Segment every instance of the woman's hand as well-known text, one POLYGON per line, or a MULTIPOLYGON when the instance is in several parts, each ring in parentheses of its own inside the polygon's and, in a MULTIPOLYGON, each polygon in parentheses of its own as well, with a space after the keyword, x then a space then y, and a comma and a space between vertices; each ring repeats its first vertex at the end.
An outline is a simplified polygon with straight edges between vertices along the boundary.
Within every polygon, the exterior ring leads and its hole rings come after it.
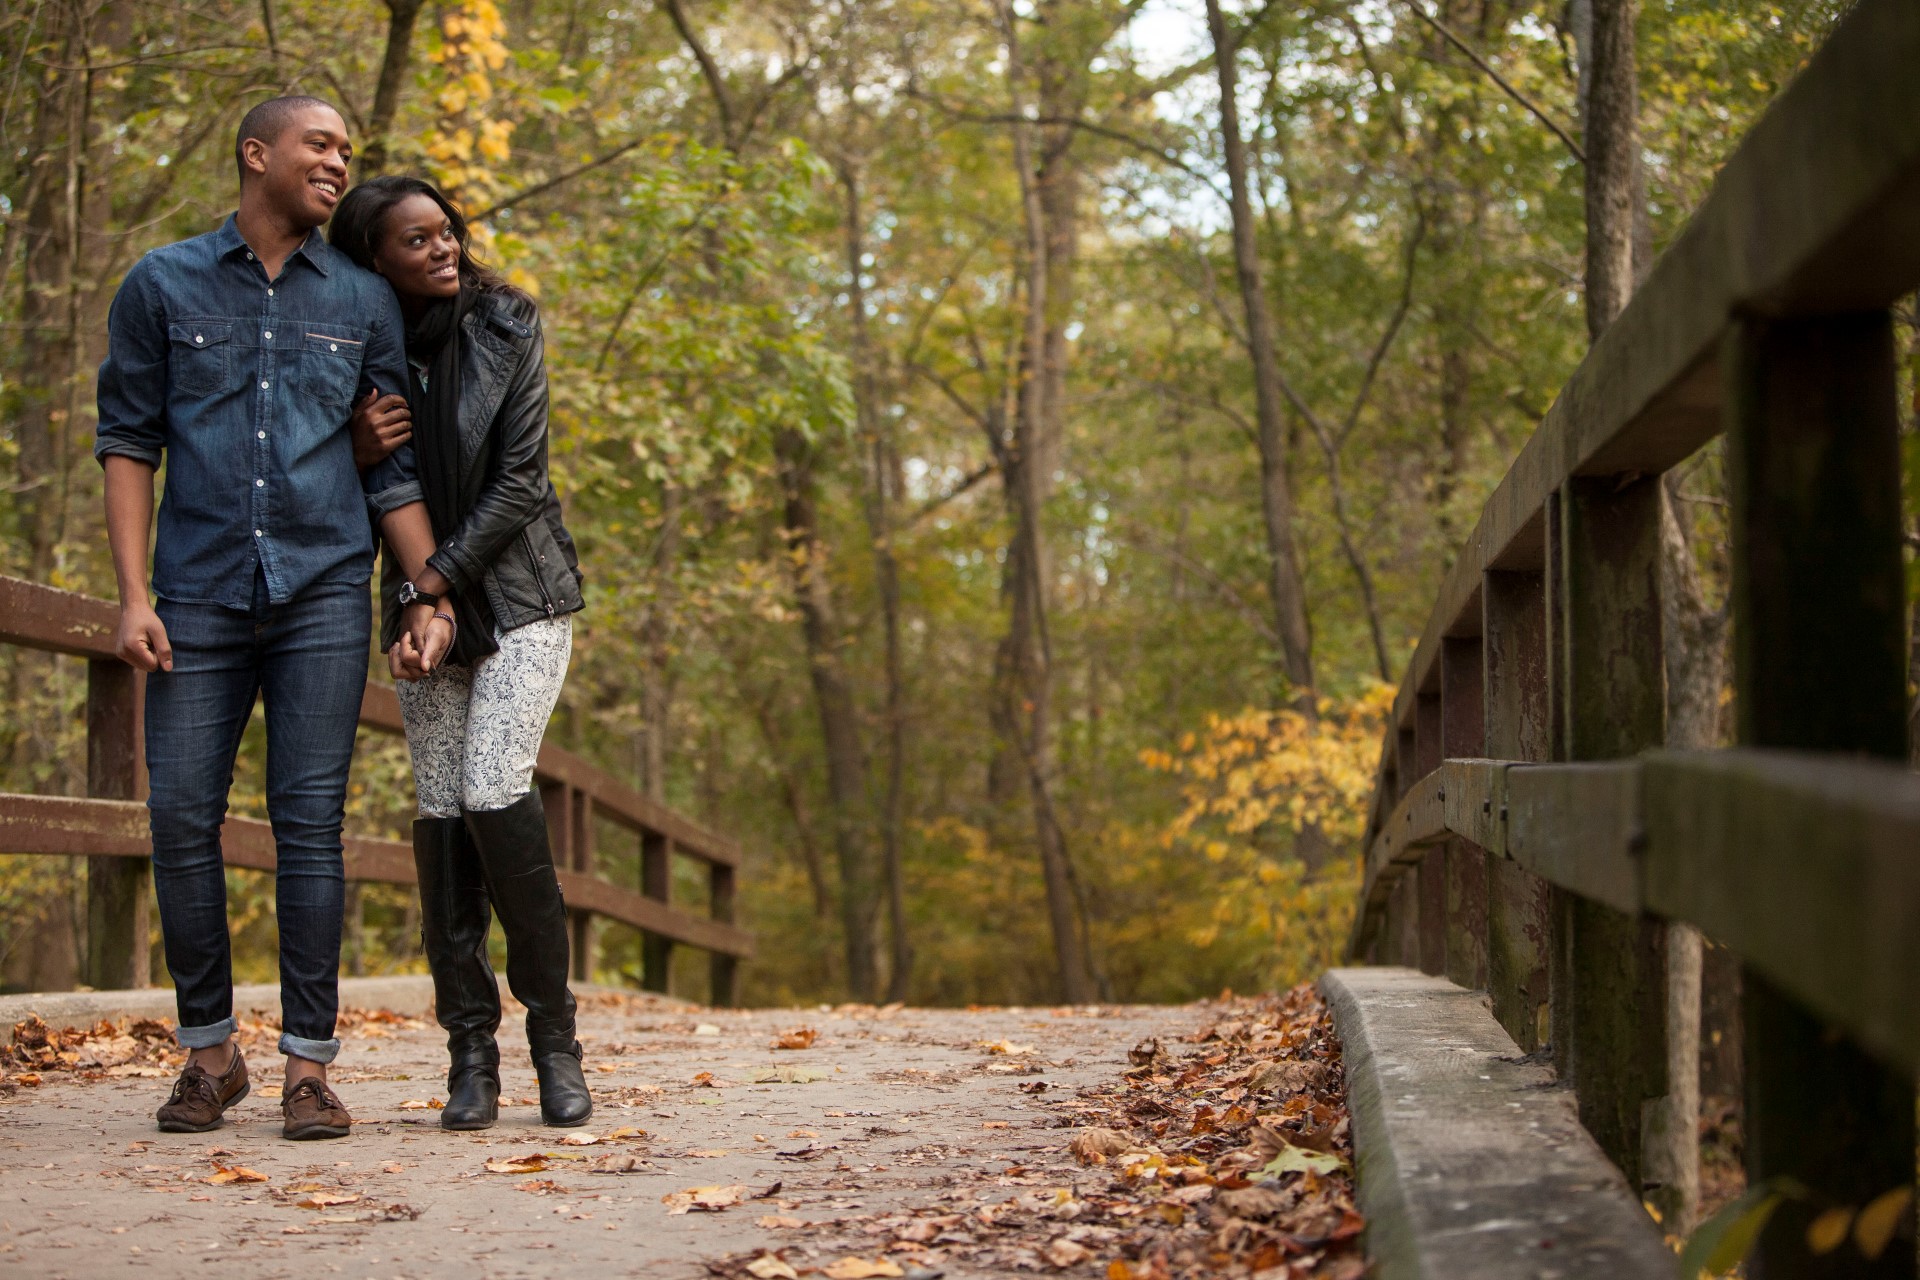
POLYGON ((356 404, 349 425, 356 467, 363 471, 376 465, 409 440, 411 435, 411 415, 405 399, 396 394, 381 395, 376 388, 356 404))
POLYGON ((416 679, 429 674, 439 666, 453 639, 454 628, 447 613, 439 606, 422 602, 405 607, 403 614, 403 634, 396 648, 402 650, 402 657, 415 672, 412 678, 416 679))

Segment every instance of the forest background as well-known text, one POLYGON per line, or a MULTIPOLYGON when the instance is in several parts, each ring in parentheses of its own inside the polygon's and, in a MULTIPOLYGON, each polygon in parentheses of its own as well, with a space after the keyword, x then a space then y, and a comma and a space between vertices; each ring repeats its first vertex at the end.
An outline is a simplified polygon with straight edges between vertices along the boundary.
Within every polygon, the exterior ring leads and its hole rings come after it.
MULTIPOLYGON (((313 92, 341 106, 369 172, 418 171, 445 185, 475 218, 480 252, 541 300, 551 361, 553 470, 589 581, 553 739, 743 843, 740 912, 760 954, 742 973, 749 1002, 901 998, 924 1002, 1168 999, 1289 982, 1334 958, 1351 922, 1360 826, 1388 698, 1458 539, 1583 352, 1594 325, 1584 138, 1593 126, 1594 9, 1627 14, 1629 83, 1638 87, 1631 253, 1640 270, 1706 194, 1716 168, 1845 7, 1832 0, 1486 0, 678 0, 9 0, 1 24, 0 463, 9 478, 0 571, 111 597, 93 439, 93 381, 114 286, 145 249, 214 228, 235 202, 230 137, 244 108, 278 91, 313 92)), ((76 662, 4 650, 6 790, 84 791, 83 667, 76 662)), ((0 986, 71 986, 85 917, 84 861, 0 856, 0 986)), ((1724 652, 1722 477, 1711 449, 1668 486, 1699 653, 1724 652)), ((347 958, 355 973, 421 968, 410 890, 356 889, 347 958)), ((403 746, 363 734, 350 805, 355 830, 403 836, 412 804, 403 746)), ((271 881, 229 873, 242 977, 272 974, 271 881)), ((595 976, 638 982, 639 939, 604 926, 595 976)), ((234 809, 261 814, 258 718, 243 751, 234 809)), ((603 827, 597 852, 608 875, 635 883, 637 850, 603 827)), ((1713 739, 1723 679, 1706 663, 1695 737, 1713 739)), ((705 966, 680 965, 675 990, 700 997, 705 966)))

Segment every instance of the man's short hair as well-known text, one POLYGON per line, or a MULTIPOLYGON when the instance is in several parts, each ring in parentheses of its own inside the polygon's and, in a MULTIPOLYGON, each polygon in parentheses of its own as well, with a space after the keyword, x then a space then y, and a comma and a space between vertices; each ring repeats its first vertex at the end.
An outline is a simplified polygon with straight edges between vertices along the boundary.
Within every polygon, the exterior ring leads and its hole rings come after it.
POLYGON ((244 143, 249 140, 258 140, 271 147, 275 143, 298 112, 313 107, 323 107, 338 114, 338 110, 331 102, 309 95, 286 95, 266 100, 252 107, 241 120, 236 134, 234 155, 240 179, 243 183, 248 175, 244 155, 244 143))

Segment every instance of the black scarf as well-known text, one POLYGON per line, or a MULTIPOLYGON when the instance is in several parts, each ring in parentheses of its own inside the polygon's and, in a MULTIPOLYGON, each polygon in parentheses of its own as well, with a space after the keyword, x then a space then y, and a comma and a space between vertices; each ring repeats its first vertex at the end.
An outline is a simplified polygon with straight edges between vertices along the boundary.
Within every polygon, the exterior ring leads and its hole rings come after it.
MULTIPOLYGON (((406 325, 405 343, 410 359, 426 368, 418 377, 411 406, 416 464, 436 542, 458 527, 472 509, 486 483, 492 459, 492 432, 487 433, 470 465, 462 467, 459 409, 461 399, 464 337, 461 320, 479 303, 480 294, 464 286, 457 296, 430 305, 406 325)), ((450 599, 458 633, 446 660, 467 666, 497 651, 494 635, 496 621, 481 581, 450 599)))

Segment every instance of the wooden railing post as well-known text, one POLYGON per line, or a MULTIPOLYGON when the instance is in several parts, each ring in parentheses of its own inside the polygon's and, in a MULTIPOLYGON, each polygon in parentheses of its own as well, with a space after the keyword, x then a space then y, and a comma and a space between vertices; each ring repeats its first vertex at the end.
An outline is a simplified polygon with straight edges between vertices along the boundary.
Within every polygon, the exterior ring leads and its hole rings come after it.
MULTIPOLYGON (((1383 948, 1387 963, 1418 967, 1421 959, 1419 865, 1404 867, 1390 890, 1383 925, 1383 948)), ((1415 728, 1401 723, 1393 729, 1395 791, 1385 810, 1390 813, 1394 804, 1419 777, 1415 728)))
MULTIPOLYGON (((664 834, 649 830, 642 834, 641 867, 641 893, 666 905, 671 902, 672 870, 672 844, 664 834)), ((646 932, 643 936, 643 988, 664 994, 670 991, 673 944, 669 938, 646 932)))
MULTIPOLYGON (((84 981, 94 989, 123 989, 150 986, 150 868, 146 859, 110 856, 90 856, 87 860, 87 917, 84 981)), ((88 794, 95 798, 133 800, 145 795, 143 711, 143 675, 116 658, 89 659, 87 707, 88 794)))
MULTIPOLYGON (((710 954, 710 1003, 717 1006, 731 1006, 737 1003, 737 960, 734 956, 716 951, 710 954)), ((722 923, 733 924, 735 913, 735 868, 714 863, 710 868, 710 898, 712 918, 722 923)))
MULTIPOLYGON (((1542 762, 1550 757, 1545 577, 1540 570, 1489 570, 1483 574, 1483 638, 1486 754, 1495 759, 1542 762)), ((1550 930, 1550 897, 1546 883, 1510 860, 1491 859, 1488 898, 1488 986, 1495 1016, 1523 1051, 1530 1053, 1547 1043, 1549 998, 1547 962, 1550 930)))
MULTIPOLYGON (((1903 759, 1905 752, 1904 598, 1897 393, 1893 339, 1886 312, 1801 319, 1736 318, 1721 355, 1733 490, 1732 528, 1737 736, 1742 745, 1822 750, 1903 759)), ((1899 1239, 1871 1264, 1848 1246, 1812 1257, 1804 1239, 1810 1216, 1828 1206, 1854 1206, 1914 1181, 1915 1093, 1913 1078, 1898 1076, 1820 1023, 1751 968, 1744 973, 1745 1156, 1750 1184, 1786 1176, 1811 1189, 1814 1200, 1789 1202, 1769 1221, 1748 1272, 1758 1280, 1914 1275, 1913 1248, 1899 1239)), ((1811 844, 1804 856, 1817 861, 1827 852, 1811 844)))
MULTIPOLYGON (((1438 843, 1426 850, 1414 872, 1416 889, 1409 897, 1418 914, 1418 967, 1429 974, 1440 975, 1446 971, 1447 845, 1438 843)), ((1425 778, 1444 761, 1441 694, 1437 690, 1418 694, 1415 701, 1415 749, 1414 780, 1425 778)))
MULTIPOLYGON (((1484 848, 1458 837, 1444 845, 1445 901, 1444 972, 1452 982, 1470 989, 1485 989, 1488 981, 1488 860, 1484 848)), ((1443 637, 1440 663, 1443 754, 1449 758, 1476 757, 1485 754, 1483 642, 1481 636, 1443 637)))
MULTIPOLYGON (((584 791, 576 789, 571 791, 572 809, 570 817, 573 870, 591 876, 595 871, 595 862, 592 796, 584 791)), ((571 924, 573 932, 571 950, 574 980, 590 983, 593 979, 596 941, 594 916, 591 912, 579 911, 572 914, 571 924)))
MULTIPOLYGON (((1556 647, 1563 677, 1554 691, 1563 699, 1561 758, 1571 761, 1619 759, 1663 743, 1665 696, 1659 584, 1659 476, 1573 476, 1559 492, 1562 597, 1558 598, 1556 647)), ((1643 1111, 1666 1096, 1665 981, 1661 927, 1652 918, 1631 916, 1587 898, 1556 892, 1556 945, 1564 959, 1566 1007, 1553 1009, 1553 1035, 1575 1090, 1583 1123, 1638 1192, 1642 1184, 1643 1111)))

